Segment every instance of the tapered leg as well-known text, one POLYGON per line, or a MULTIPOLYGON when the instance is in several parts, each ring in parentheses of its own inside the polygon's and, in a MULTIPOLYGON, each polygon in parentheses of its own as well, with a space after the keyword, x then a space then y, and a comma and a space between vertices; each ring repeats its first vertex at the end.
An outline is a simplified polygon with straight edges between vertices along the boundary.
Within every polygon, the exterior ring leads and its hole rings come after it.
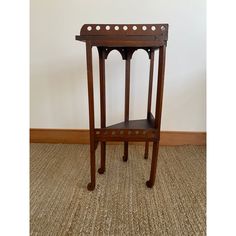
MULTIPOLYGON (((131 52, 129 51, 127 51, 127 55, 125 69, 125 118, 124 116, 125 122, 129 121, 129 109, 130 91, 130 66, 131 52)), ((124 142, 124 152, 123 161, 125 161, 125 163, 128 159, 128 141, 124 142)))
MULTIPOLYGON (((154 49, 151 49, 150 54, 150 62, 149 77, 149 81, 148 96, 147 113, 147 119, 150 119, 151 107, 152 94, 153 82, 153 78, 154 62, 154 49)), ((144 158, 147 159, 148 159, 148 152, 149 146, 149 142, 146 142, 145 145, 145 151, 144 158)))
POLYGON ((154 142, 153 145, 152 158, 151 169, 150 178, 146 183, 147 187, 152 188, 154 184, 156 176, 156 170, 159 145, 160 134, 161 120, 162 105, 163 95, 164 78, 165 64, 165 56, 166 50, 165 46, 161 46, 159 50, 159 60, 158 77, 157 92, 156 103, 155 122, 155 127, 157 131, 158 135, 158 141, 154 142))
POLYGON ((95 189, 96 180, 95 173, 95 149, 93 144, 90 144, 90 163, 91 167, 90 168, 91 178, 91 182, 87 185, 87 189, 91 191, 95 189))
POLYGON ((101 142, 101 166, 98 170, 98 173, 103 174, 105 171, 106 154, 106 144, 105 142, 101 142))
POLYGON ((146 142, 145 145, 145 151, 144 158, 147 159, 148 159, 149 147, 149 142, 146 142))
POLYGON ((147 187, 152 188, 155 182, 156 174, 157 161, 158 157, 159 143, 160 142, 154 142, 153 145, 152 158, 151 167, 150 178, 146 183, 147 187))
POLYGON ((124 142, 124 152, 123 161, 125 161, 125 163, 128 159, 128 142, 124 142))
POLYGON ((91 191, 94 190, 96 182, 95 171, 95 148, 94 129, 94 105, 93 86, 93 82, 92 63, 92 47, 90 43, 88 41, 86 44, 87 68, 87 72, 88 88, 89 108, 89 116, 90 136, 90 166, 91 182, 87 185, 87 189, 91 191))
MULTIPOLYGON (((106 98, 105 79, 105 49, 102 47, 98 47, 99 57, 99 62, 100 80, 100 104, 101 122, 101 128, 105 128, 106 124, 106 98)), ((103 174, 105 171, 106 153, 106 142, 101 142, 101 166, 98 170, 98 173, 103 174)))

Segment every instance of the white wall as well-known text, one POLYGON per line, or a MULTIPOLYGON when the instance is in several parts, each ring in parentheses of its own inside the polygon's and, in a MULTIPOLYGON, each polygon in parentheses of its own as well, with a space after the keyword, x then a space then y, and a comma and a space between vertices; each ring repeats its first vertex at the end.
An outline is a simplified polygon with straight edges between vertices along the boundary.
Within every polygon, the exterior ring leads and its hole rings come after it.
MULTIPOLYGON (((102 0, 98 1, 84 0, 31 0, 31 63, 30 98, 31 128, 67 128, 84 129, 88 128, 88 109, 86 71, 85 44, 75 40, 75 35, 79 34, 81 26, 86 23, 169 23, 169 39, 167 49, 166 71, 162 123, 162 130, 179 131, 206 131, 206 104, 206 57, 205 53, 206 47, 205 0, 188 0, 170 1, 165 0, 131 1, 124 0, 114 1, 102 0)), ((116 51, 113 51, 106 62, 107 90, 107 120, 108 124, 122 121, 124 108, 124 62, 116 51)), ((149 61, 144 51, 140 50, 135 53, 131 65, 131 104, 130 119, 145 118, 147 102, 148 75, 149 61)), ((96 124, 99 125, 99 100, 98 67, 97 52, 94 47, 94 68, 96 119, 96 124)))

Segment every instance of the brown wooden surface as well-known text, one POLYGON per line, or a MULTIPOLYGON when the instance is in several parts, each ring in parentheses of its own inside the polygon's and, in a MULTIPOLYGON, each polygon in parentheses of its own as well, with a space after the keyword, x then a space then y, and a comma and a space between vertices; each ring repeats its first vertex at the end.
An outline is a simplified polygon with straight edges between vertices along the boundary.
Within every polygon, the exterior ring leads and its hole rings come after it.
MULTIPOLYGON (((159 57, 158 74, 156 103, 155 122, 155 128, 158 135, 160 134, 161 118, 162 109, 163 91, 164 81, 165 61, 165 45, 164 45, 160 47, 159 52, 159 57)), ((150 177, 148 181, 146 183, 147 187, 152 188, 155 182, 157 163, 159 146, 159 142, 160 138, 158 136, 158 140, 153 142, 152 159, 151 169, 150 173, 150 177)), ((150 111, 148 111, 148 114, 150 114, 150 111)), ((150 93, 149 95, 149 100, 150 98, 150 93)), ((145 151, 145 155, 146 153, 148 151, 145 151)), ((144 157, 147 158, 147 156, 144 157)), ((148 146, 147 144, 146 147, 148 146)))
MULTIPOLYGON (((81 129, 53 129, 32 128, 30 131, 30 143, 50 143, 55 144, 59 143, 72 144, 89 144, 89 130, 81 129)), ((206 132, 194 132, 172 131, 160 131, 160 145, 171 145, 169 146, 178 145, 206 145, 206 132)), ((108 142, 108 144, 116 144, 119 142, 108 142)), ((130 142, 131 144, 135 142, 130 142)), ((142 143, 139 144, 143 145, 142 143)))
MULTIPOLYGON (((101 128, 105 128, 106 124, 106 95, 105 76, 105 52, 103 48, 99 48, 98 46, 99 58, 99 63, 100 81, 100 110, 101 124, 101 128)), ((105 172, 106 152, 106 142, 101 142, 101 166, 98 170, 99 173, 102 174, 105 172)))
POLYGON ((143 129, 153 129, 155 128, 154 123, 152 120, 146 119, 142 119, 138 120, 130 120, 125 122, 121 122, 114 125, 107 126, 106 128, 109 129, 138 129, 136 128, 143 129))
POLYGON ((125 36, 151 36, 149 35, 158 36, 163 36, 163 34, 166 38, 167 41, 168 31, 168 24, 85 24, 81 27, 80 34, 82 36, 86 35, 95 36, 112 36, 116 35, 125 36), (124 28, 126 27, 127 29, 124 28))
POLYGON ((87 185, 87 189, 90 190, 94 190, 96 182, 96 178, 95 169, 96 168, 95 155, 96 143, 95 145, 94 126, 94 100, 93 81, 93 76, 92 57, 92 47, 90 42, 86 42, 86 51, 87 67, 87 71, 88 91, 89 111, 89 118, 90 138, 90 164, 91 182, 87 185))
POLYGON ((91 181, 87 187, 89 191, 95 189, 95 152, 98 142, 101 142, 101 167, 98 172, 102 174, 105 170, 105 142, 110 141, 124 141, 124 153, 123 160, 128 161, 128 142, 133 141, 137 141, 146 142, 144 155, 146 159, 148 155, 148 141, 153 141, 152 163, 151 167, 150 178, 146 183, 147 187, 153 187, 155 180, 156 170, 160 136, 160 132, 163 92, 165 64, 165 55, 168 36, 168 24, 150 24, 124 25, 86 24, 81 27, 80 35, 75 39, 86 42, 87 74, 88 86, 89 108, 90 140, 90 145, 91 181), (108 128, 106 126, 105 118, 106 114, 105 105, 105 59, 107 59, 109 52, 115 49, 118 50, 125 61, 126 59, 125 74, 125 94, 124 117, 124 122, 108 128), (145 49, 148 54, 150 61, 149 88, 148 95, 147 120, 129 121, 130 80, 130 66, 132 55, 138 48, 145 49), (101 117, 101 128, 94 128, 94 108, 93 85, 92 50, 92 46, 97 46, 99 53, 100 83, 101 117), (158 82, 155 109, 155 118, 151 113, 151 104, 154 61, 154 51, 159 49, 158 82))
POLYGON ((156 129, 138 129, 140 128, 132 129, 109 129, 103 128, 105 129, 95 129, 95 139, 97 142, 102 141, 126 141, 124 142, 132 141, 139 142, 150 141, 158 141, 159 139, 159 134, 156 129))
POLYGON ((166 46, 162 46, 159 50, 159 59, 158 72, 157 91, 156 102, 155 123, 155 127, 160 133, 161 121, 162 108, 163 92, 164 82, 165 64, 166 46))
POLYGON ((153 80, 154 63, 154 52, 156 52, 152 49, 150 53, 150 64, 149 79, 148 95, 147 115, 147 120, 149 117, 150 112, 151 114, 151 106, 152 96, 153 80))
MULTIPOLYGON (((125 102, 124 119, 124 120, 126 124, 129 120, 129 112, 130 94, 130 62, 133 51, 133 49, 131 52, 131 49, 128 49, 126 53, 126 58, 125 56, 126 61, 125 66, 125 102)), ((123 161, 127 161, 128 159, 128 143, 126 140, 124 143, 124 150, 123 161)))
POLYGON ((146 186, 150 188, 152 188, 155 182, 156 174, 157 163, 159 147, 159 142, 153 142, 152 155, 151 169, 150 173, 150 177, 148 181, 146 182, 146 186))
MULTIPOLYGON (((150 49, 150 56, 149 54, 150 64, 149 79, 148 96, 147 113, 147 118, 148 120, 153 119, 154 121, 154 118, 152 114, 151 113, 151 107, 152 95, 153 79, 154 63, 154 56, 155 51, 154 49, 150 49)), ((148 159, 149 149, 149 142, 147 141, 145 145, 145 149, 144 156, 145 159, 148 159)))
POLYGON ((86 24, 81 27, 80 35, 76 35, 75 39, 84 42, 88 41, 94 46, 119 47, 152 47, 156 49, 161 46, 166 45, 168 38, 168 24, 86 24), (124 27, 128 27, 125 31, 124 27), (134 31, 134 26, 136 28, 134 31), (109 27, 109 29, 106 28, 109 27))
POLYGON ((144 41, 140 40, 132 41, 126 40, 122 42, 118 39, 114 40, 108 40, 104 41, 100 40, 92 40, 91 43, 94 46, 114 47, 136 47, 134 48, 151 47, 157 49, 161 46, 165 44, 166 42, 162 40, 148 41, 144 41))

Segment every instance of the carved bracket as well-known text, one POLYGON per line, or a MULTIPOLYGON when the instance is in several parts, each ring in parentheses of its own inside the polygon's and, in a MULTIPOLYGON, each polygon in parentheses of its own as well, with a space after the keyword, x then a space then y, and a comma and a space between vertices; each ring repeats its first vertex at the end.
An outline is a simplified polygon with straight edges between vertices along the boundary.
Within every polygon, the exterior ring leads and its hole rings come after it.
POLYGON ((105 59, 107 59, 109 54, 112 50, 117 50, 121 55, 123 60, 131 59, 133 55, 134 52, 139 49, 142 49, 146 51, 148 55, 149 59, 151 59, 151 52, 155 50, 154 48, 148 48, 150 47, 145 48, 141 48, 127 47, 122 48, 120 47, 102 47, 98 46, 97 48, 99 53, 99 57, 105 59))

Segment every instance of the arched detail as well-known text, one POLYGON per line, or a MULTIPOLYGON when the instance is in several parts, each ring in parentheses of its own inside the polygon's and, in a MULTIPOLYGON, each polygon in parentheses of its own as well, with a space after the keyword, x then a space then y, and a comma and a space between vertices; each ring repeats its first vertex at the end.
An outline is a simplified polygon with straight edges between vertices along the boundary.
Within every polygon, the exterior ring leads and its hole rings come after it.
POLYGON ((142 47, 144 48, 139 48, 137 49, 141 49, 147 52, 149 60, 150 58, 151 60, 151 52, 155 52, 153 51, 156 49, 148 47, 142 47))
POLYGON ((133 54, 138 48, 132 48, 134 47, 126 48, 128 47, 123 48, 119 47, 97 47, 98 49, 99 55, 100 57, 104 57, 104 59, 107 59, 110 52, 114 50, 116 50, 120 53, 123 60, 127 60, 128 58, 131 59, 133 54))
POLYGON ((122 59, 125 60, 125 52, 123 48, 105 48, 105 59, 107 59, 110 52, 114 50, 118 51, 121 55, 122 59))
POLYGON ((155 49, 154 48, 146 47, 141 48, 127 47, 121 48, 123 47, 96 47, 98 48, 99 56, 105 59, 107 59, 110 52, 114 50, 116 50, 120 53, 123 60, 131 59, 135 51, 139 49, 142 49, 147 52, 149 59, 151 59, 151 51, 152 53, 155 49))

